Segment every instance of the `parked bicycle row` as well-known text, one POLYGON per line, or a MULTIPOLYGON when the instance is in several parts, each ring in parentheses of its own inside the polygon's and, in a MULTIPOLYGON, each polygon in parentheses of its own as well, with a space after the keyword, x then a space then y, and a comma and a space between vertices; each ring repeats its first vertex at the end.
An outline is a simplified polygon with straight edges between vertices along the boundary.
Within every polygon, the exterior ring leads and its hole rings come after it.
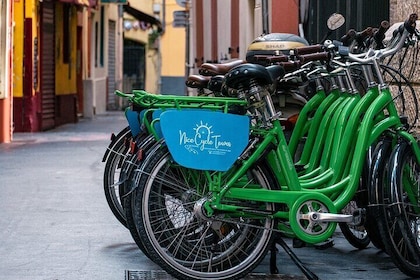
MULTIPOLYGON (((387 253, 402 272, 412 277, 420 277, 419 217, 420 163, 420 146, 412 131, 418 120, 417 98, 409 79, 397 68, 392 68, 388 62, 403 58, 399 54, 414 46, 410 42, 418 40, 416 26, 417 14, 412 14, 393 34, 392 40, 382 43, 388 25, 384 23, 361 41, 333 42, 327 40, 321 44, 294 48, 290 51, 273 54, 255 54, 253 63, 237 61, 226 64, 205 64, 200 75, 191 76, 186 84, 199 89, 200 96, 158 95, 135 89, 132 93, 115 92, 120 96, 129 99, 131 105, 125 112, 129 125, 113 138, 105 153, 104 188, 107 201, 116 218, 129 229, 134 240, 143 253, 173 276, 181 279, 239 279, 253 270, 277 242, 286 249, 283 237, 293 237, 311 245, 327 241, 339 225, 348 241, 357 248, 365 248, 370 242, 387 253), (302 101, 298 115, 283 117, 278 100, 281 94, 291 94, 302 101)), ((316 279, 316 275, 301 267, 308 279, 316 279)))

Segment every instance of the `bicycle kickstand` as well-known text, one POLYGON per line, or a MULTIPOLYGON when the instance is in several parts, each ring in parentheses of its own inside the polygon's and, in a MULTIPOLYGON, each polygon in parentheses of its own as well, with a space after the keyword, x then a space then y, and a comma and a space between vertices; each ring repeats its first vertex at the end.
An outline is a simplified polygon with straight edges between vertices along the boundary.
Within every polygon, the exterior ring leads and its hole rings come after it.
POLYGON ((278 270, 276 266, 276 255, 277 249, 275 245, 276 243, 280 245, 302 272, 308 279, 309 280, 319 280, 319 277, 314 273, 307 268, 303 263, 289 247, 280 235, 277 234, 277 235, 271 249, 270 262, 270 272, 273 274, 277 274, 278 270))

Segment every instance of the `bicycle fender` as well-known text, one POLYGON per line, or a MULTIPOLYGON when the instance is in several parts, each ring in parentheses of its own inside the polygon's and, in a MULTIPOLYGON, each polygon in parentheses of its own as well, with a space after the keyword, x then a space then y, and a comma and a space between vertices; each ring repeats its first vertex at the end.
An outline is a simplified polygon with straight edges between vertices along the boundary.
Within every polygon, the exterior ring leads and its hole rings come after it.
POLYGON ((144 114, 144 110, 139 112, 131 110, 132 109, 128 108, 125 111, 125 116, 128 122, 128 124, 131 130, 133 137, 137 136, 141 131, 141 119, 142 119, 144 114))

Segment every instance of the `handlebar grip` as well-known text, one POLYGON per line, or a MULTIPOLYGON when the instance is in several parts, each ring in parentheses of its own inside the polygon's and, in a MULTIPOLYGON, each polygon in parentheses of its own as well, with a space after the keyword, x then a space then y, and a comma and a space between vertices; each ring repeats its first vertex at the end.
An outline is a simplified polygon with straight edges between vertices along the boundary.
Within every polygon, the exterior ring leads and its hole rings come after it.
POLYGON ((292 51, 294 51, 294 55, 302 55, 315 53, 319 52, 323 50, 323 45, 319 44, 314 45, 306 46, 296 48, 292 51))
POLYGON ((303 64, 310 61, 326 61, 330 59, 331 58, 331 54, 328 52, 322 52, 318 53, 302 55, 298 56, 299 61, 303 64))
POLYGON ((351 43, 354 39, 356 35, 356 31, 354 29, 350 29, 345 35, 341 37, 340 41, 345 45, 347 46, 351 44, 351 43))
POLYGON ((385 32, 389 29, 390 25, 391 24, 387 21, 385 20, 383 21, 382 21, 377 31, 374 33, 373 38, 377 46, 383 46, 382 41, 384 40, 385 36, 385 32))
POLYGON ((356 35, 356 39, 362 41, 367 37, 372 35, 373 28, 371 27, 367 27, 367 28, 360 32, 357 32, 356 35))
POLYGON ((294 71, 300 68, 301 64, 299 61, 286 61, 288 62, 283 62, 279 63, 287 73, 288 72, 294 71))
POLYGON ((408 18, 404 23, 404 26, 407 31, 411 34, 415 33, 416 21, 418 19, 418 15, 415 13, 414 13, 409 16, 409 20, 408 18))
POLYGON ((265 61, 271 63, 284 62, 289 60, 288 56, 284 55, 254 55, 254 58, 258 61, 265 61))
POLYGON ((389 21, 383 20, 385 21, 382 21, 379 27, 379 28, 378 32, 382 34, 386 34, 384 33, 389 29, 390 25, 389 21))

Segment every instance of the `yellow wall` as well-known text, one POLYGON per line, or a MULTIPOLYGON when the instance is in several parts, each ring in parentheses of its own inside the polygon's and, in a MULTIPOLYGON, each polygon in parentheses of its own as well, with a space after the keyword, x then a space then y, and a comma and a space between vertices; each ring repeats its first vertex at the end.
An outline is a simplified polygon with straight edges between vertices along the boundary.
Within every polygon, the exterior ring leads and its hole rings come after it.
MULTIPOLYGON (((36 12, 39 4, 36 0, 24 0, 19 1, 14 1, 14 21, 15 23, 13 31, 13 97, 23 97, 23 87, 24 31, 24 16, 27 18, 32 18, 32 32, 33 36, 32 41, 33 47, 35 38, 38 37, 38 48, 41 48, 38 33, 43 31, 38 30, 38 20, 36 12)), ((56 94, 67 94, 76 92, 76 42, 77 18, 76 7, 72 6, 71 35, 71 64, 63 64, 62 59, 62 46, 63 42, 62 25, 62 3, 56 3, 56 44, 55 48, 56 54, 56 94)), ((40 83, 38 73, 38 86, 40 83)), ((37 51, 39 56, 40 49, 37 51)), ((39 59, 39 57, 32 60, 39 59)), ((38 67, 40 62, 38 60, 38 67)), ((37 70, 39 71, 39 66, 37 70)))
POLYGON ((56 95, 70 94, 74 94, 77 90, 76 75, 76 62, 77 40, 77 15, 76 6, 72 5, 71 7, 70 30, 70 63, 63 63, 63 27, 63 20, 62 22, 63 14, 63 6, 61 3, 57 3, 55 13, 56 14, 55 23, 56 30, 55 31, 55 53, 55 65, 56 69, 55 80, 55 89, 56 95))
MULTIPOLYGON (((145 83, 145 90, 154 93, 158 92, 158 88, 159 70, 160 67, 158 62, 159 60, 159 53, 155 50, 150 50, 148 47, 148 35, 150 30, 143 31, 139 29, 140 30, 135 30, 125 31, 124 36, 125 38, 134 40, 145 44, 146 46, 145 62, 146 68, 145 83)), ((149 15, 153 15, 153 1, 147 0, 131 0, 129 2, 132 7, 145 13, 149 15)), ((124 15, 124 19, 130 19, 134 20, 136 19, 125 13, 124 15)))
POLYGON ((13 1, 14 7, 13 6, 14 11, 13 18, 15 24, 13 28, 13 97, 23 97, 23 51, 24 29, 24 1, 13 1))
POLYGON ((172 24, 173 20, 173 11, 185 10, 181 6, 177 5, 175 0, 166 0, 166 16, 165 20, 166 24, 165 31, 161 41, 162 63, 162 76, 185 76, 185 47, 186 35, 185 28, 173 28, 172 24))
MULTIPOLYGON (((32 48, 34 45, 34 41, 37 36, 38 32, 38 17, 37 13, 39 4, 38 0, 22 0, 18 1, 13 1, 13 10, 14 8, 13 17, 14 24, 13 29, 13 97, 23 97, 23 82, 24 76, 23 70, 24 61, 23 63, 24 55, 24 22, 25 18, 32 19, 32 48)), ((31 55, 34 62, 34 53, 30 54, 25 54, 25 56, 31 55)), ((32 89, 32 95, 36 94, 35 93, 34 89, 32 89)), ((38 83, 39 86, 39 80, 38 83)))
MULTIPOLYGON (((152 1, 148 0, 131 0, 129 5, 150 15, 153 15, 153 4, 160 4, 160 21, 166 23, 165 28, 165 33, 161 36, 158 50, 148 47, 148 35, 151 30, 144 31, 136 30, 124 31, 124 37, 130 39, 146 44, 146 71, 145 90, 152 92, 159 92, 160 89, 159 80, 160 75, 165 76, 184 77, 185 73, 185 41, 186 35, 185 28, 172 28, 173 16, 173 12, 179 10, 184 10, 181 6, 177 5, 175 0, 165 0, 166 7, 163 7, 163 1, 159 0, 152 1), (164 9, 166 9, 166 19, 162 18, 164 9)), ((136 20, 125 12, 124 19, 136 20)))

